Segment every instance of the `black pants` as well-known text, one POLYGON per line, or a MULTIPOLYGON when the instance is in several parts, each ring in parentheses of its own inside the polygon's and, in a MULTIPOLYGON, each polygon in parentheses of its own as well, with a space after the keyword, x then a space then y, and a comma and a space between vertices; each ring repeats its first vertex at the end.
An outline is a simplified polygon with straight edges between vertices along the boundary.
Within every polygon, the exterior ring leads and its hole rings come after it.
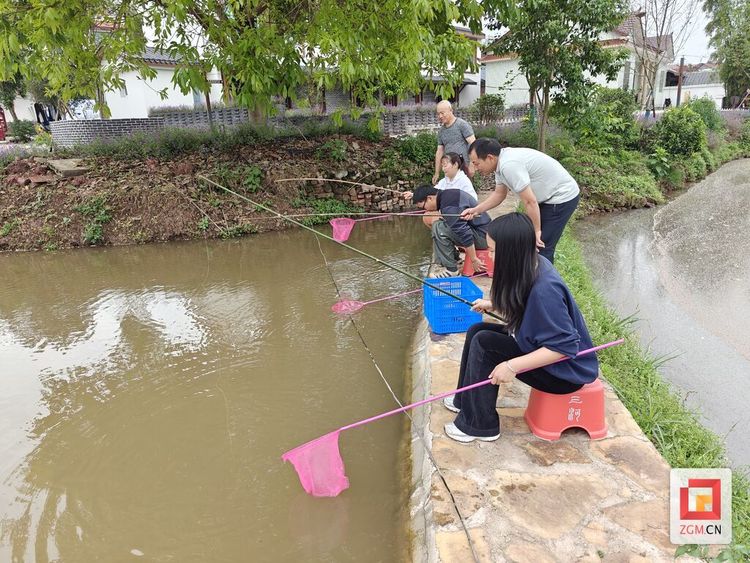
POLYGON ((567 202, 559 204, 539 204, 541 227, 542 231, 541 236, 546 247, 540 249, 540 254, 546 257, 550 262, 554 263, 555 248, 561 237, 565 227, 578 205, 580 198, 580 194, 573 199, 567 202))
MULTIPOLYGON (((508 334, 503 325, 481 322, 471 326, 467 332, 463 350, 457 388, 486 380, 498 364, 523 354, 514 339, 508 334)), ((455 395, 453 399, 454 405, 461 410, 455 420, 456 426, 463 432, 472 436, 487 437, 497 435, 500 431, 498 414, 496 408, 498 386, 489 384, 484 386, 455 395)), ((537 369, 517 375, 518 379, 530 386, 544 392, 556 394, 568 394, 579 390, 583 385, 569 382, 552 376, 543 369, 537 369)))

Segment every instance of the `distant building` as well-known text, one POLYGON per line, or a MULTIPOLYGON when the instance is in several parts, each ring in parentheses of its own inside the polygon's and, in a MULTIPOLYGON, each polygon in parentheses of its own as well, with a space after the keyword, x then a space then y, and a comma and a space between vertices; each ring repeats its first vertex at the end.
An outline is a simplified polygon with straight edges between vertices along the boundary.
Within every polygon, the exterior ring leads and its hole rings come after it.
MULTIPOLYGON (((684 67, 680 102, 684 103, 697 98, 707 97, 714 101, 716 106, 719 110, 726 105, 726 93, 725 86, 719 75, 718 64, 712 63, 700 63, 702 64, 684 67)), ((676 105, 679 73, 679 65, 672 65, 668 70, 663 84, 660 89, 660 98, 663 106, 669 99, 669 105, 676 105)))
MULTIPOLYGON (((653 70, 657 64, 655 90, 664 81, 668 65, 674 58, 672 39, 671 35, 645 38, 642 23, 643 12, 633 12, 615 29, 602 35, 598 41, 605 48, 624 48, 627 52, 627 57, 615 78, 609 82, 604 76, 593 77, 594 82, 610 88, 621 88, 632 92, 643 107, 647 104, 649 91, 645 70, 653 70)), ((488 94, 502 93, 505 97, 506 107, 530 103, 529 84, 520 71, 516 52, 503 54, 486 54, 482 59, 484 70, 484 91, 488 94)), ((484 51, 492 51, 494 42, 486 47, 484 51)))

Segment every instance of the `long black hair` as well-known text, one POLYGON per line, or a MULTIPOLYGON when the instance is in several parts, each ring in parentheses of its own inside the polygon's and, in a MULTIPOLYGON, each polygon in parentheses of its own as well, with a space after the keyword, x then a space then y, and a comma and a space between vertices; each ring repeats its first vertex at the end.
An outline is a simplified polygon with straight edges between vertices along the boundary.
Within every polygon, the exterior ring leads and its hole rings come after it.
POLYGON ((522 321, 528 297, 537 277, 538 255, 536 248, 536 236, 532 222, 526 214, 515 212, 494 219, 488 226, 487 233, 495 243, 494 272, 490 295, 494 310, 505 320, 509 331, 513 332, 518 329, 522 321))

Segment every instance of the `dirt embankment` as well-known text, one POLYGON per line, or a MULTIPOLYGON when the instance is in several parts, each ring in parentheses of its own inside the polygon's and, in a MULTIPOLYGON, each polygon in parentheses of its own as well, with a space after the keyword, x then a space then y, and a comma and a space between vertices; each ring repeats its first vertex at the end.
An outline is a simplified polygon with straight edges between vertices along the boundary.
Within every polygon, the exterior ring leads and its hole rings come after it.
POLYGON ((253 205, 200 180, 197 175, 205 175, 253 200, 286 214, 341 211, 355 204, 367 210, 397 211, 407 207, 403 198, 390 192, 331 182, 276 182, 281 178, 321 177, 368 183, 400 191, 408 190, 430 174, 429 170, 400 157, 388 140, 376 143, 354 137, 343 136, 333 141, 296 139, 278 140, 221 153, 201 150, 168 160, 149 159, 136 161, 97 157, 83 160, 88 170, 83 176, 60 178, 48 167, 46 158, 35 157, 12 162, 0 174, 0 250, 49 250, 92 245, 116 245, 202 238, 230 237, 284 228, 286 224, 253 205))

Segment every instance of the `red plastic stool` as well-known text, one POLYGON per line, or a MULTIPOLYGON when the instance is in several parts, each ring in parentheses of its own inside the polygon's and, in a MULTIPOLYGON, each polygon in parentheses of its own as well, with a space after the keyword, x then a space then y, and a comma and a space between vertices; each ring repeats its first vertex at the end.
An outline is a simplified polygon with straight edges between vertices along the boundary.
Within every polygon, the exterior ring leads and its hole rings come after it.
POLYGON ((593 440, 601 439, 607 436, 607 428, 605 416, 605 409, 604 386, 598 378, 594 382, 585 385, 578 391, 573 393, 560 395, 547 393, 532 389, 524 416, 525 421, 534 435, 540 438, 551 441, 559 439, 563 431, 575 427, 579 427, 585 430, 593 440))
MULTIPOLYGON (((489 252, 486 248, 485 250, 476 250, 476 254, 486 267, 488 277, 492 278, 494 271, 494 261, 489 257, 489 252)), ((464 265, 462 272, 462 276, 471 276, 475 273, 472 262, 468 255, 466 255, 464 265)))

